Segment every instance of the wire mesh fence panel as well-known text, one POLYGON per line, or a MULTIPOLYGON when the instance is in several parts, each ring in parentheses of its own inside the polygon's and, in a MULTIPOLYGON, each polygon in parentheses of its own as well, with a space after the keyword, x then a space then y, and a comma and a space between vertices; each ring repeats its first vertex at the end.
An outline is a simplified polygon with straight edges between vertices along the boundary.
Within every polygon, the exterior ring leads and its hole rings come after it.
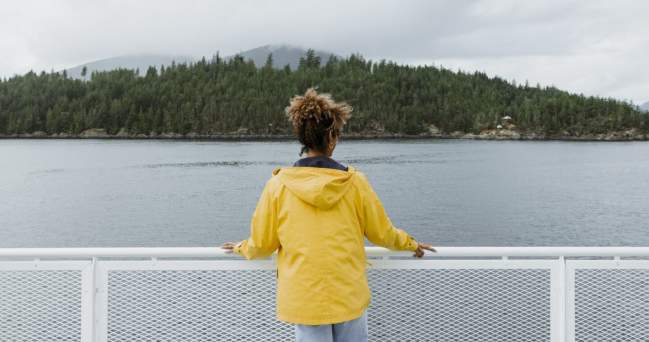
POLYGON ((275 272, 271 270, 130 270, 128 271, 110 271, 108 277, 108 341, 115 341, 281 341, 291 340, 294 330, 290 325, 279 322, 275 317, 275 272))
POLYGON ((612 266, 614 268, 592 266, 574 269, 574 285, 573 289, 574 303, 574 340, 582 342, 593 341, 605 341, 644 342, 649 341, 649 264, 640 262, 635 266, 625 267, 626 262, 622 261, 612 266))
POLYGON ((0 268, 0 341, 80 341, 82 337, 81 325, 82 281, 80 270, 27 270, 15 269, 9 270, 0 268))
POLYGON ((551 271, 547 269, 445 269, 436 269, 376 269, 369 272, 373 298, 368 317, 370 340, 377 341, 499 341, 551 341, 551 271))

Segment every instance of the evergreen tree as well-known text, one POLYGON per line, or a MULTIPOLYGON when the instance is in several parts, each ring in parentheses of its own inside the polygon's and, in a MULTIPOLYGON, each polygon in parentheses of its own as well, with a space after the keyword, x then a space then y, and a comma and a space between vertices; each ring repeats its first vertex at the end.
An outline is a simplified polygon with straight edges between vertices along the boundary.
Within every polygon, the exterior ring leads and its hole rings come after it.
MULTIPOLYGON (((297 70, 292 70, 288 65, 281 69, 275 69, 273 56, 269 54, 263 67, 259 68, 239 55, 226 61, 217 54, 212 58, 191 64, 173 63, 169 66, 151 67, 141 76, 134 70, 93 71, 88 82, 69 78, 66 72, 30 73, 0 80, 0 134, 19 134, 43 131, 51 134, 62 133, 77 134, 88 128, 102 128, 117 134, 123 127, 131 134, 171 133, 226 134, 240 130, 255 134, 290 134, 290 126, 283 113, 289 98, 317 85, 320 91, 332 93, 337 100, 348 101, 354 108, 353 118, 345 128, 344 134, 377 133, 418 134, 427 132, 431 124, 447 134, 456 131, 476 133, 486 129, 495 129, 505 115, 510 115, 519 130, 547 134, 596 134, 633 128, 646 133, 649 129, 648 115, 629 103, 610 99, 571 94, 552 87, 530 86, 528 82, 518 85, 481 73, 454 72, 437 66, 409 66, 387 61, 373 62, 355 54, 347 58, 330 58, 323 66, 315 51, 310 50, 301 58, 297 70)), ((88 74, 84 67, 82 77, 88 74)))

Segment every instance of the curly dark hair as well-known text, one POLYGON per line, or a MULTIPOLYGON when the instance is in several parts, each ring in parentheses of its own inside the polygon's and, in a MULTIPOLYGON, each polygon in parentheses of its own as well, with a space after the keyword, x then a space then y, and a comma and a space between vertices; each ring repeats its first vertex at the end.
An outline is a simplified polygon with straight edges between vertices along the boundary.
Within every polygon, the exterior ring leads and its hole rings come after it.
POLYGON ((286 113, 293 127, 293 132, 298 138, 300 142, 303 146, 300 155, 311 150, 323 153, 327 153, 332 140, 340 136, 342 128, 351 116, 352 107, 343 102, 339 103, 334 102, 330 94, 318 94, 314 88, 309 88, 303 96, 296 96, 291 99, 290 104, 286 109, 286 113))

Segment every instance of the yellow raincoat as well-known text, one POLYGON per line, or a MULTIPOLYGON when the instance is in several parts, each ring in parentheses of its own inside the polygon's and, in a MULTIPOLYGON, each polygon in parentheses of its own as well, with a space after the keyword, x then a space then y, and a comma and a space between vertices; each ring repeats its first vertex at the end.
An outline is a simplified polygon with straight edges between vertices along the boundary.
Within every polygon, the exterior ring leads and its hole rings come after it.
POLYGON ((348 171, 313 167, 288 167, 274 170, 273 175, 264 188, 251 221, 251 236, 237 245, 233 251, 249 259, 267 257, 277 250, 277 318, 285 322, 310 325, 333 324, 358 318, 370 304, 370 293, 366 276, 366 257, 364 247, 364 237, 368 238, 372 243, 394 250, 416 250, 417 242, 403 230, 397 229, 391 223, 378 197, 363 174, 350 167, 348 171))

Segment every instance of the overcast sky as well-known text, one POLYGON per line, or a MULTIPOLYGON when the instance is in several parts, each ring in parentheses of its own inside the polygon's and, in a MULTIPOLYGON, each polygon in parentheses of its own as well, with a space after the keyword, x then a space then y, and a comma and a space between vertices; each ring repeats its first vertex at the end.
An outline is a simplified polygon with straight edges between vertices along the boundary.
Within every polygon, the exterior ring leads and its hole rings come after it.
POLYGON ((357 52, 371 59, 391 59, 402 63, 442 65, 453 69, 478 70, 523 82, 528 79, 531 84, 554 85, 574 92, 631 100, 639 104, 649 100, 649 1, 594 1, 515 0, 467 1, 402 0, 386 1, 369 0, 269 1, 115 0, 62 0, 58 1, 9 0, 0 2, 0 76, 8 76, 30 70, 55 70, 113 56, 136 54, 211 55, 218 51, 225 55, 267 44, 285 43, 326 50, 342 55, 357 52))

